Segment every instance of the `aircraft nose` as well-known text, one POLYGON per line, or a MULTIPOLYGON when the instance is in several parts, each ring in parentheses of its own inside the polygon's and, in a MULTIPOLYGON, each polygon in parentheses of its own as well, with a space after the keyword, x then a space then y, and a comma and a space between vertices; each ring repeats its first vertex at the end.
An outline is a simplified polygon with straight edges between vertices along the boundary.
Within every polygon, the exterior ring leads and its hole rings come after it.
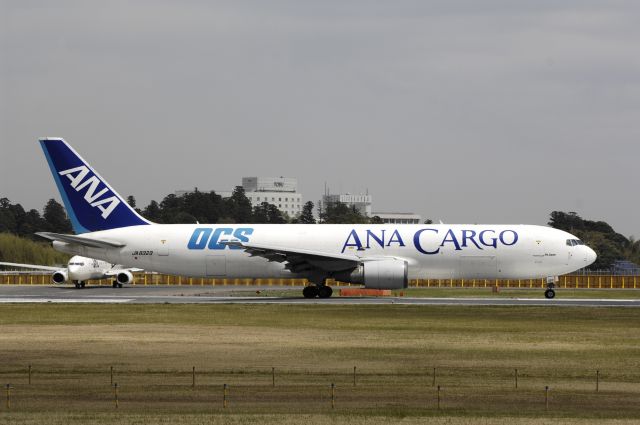
POLYGON ((597 258, 597 256, 596 252, 592 249, 589 247, 587 246, 585 247, 587 251, 585 258, 586 258, 587 265, 589 265, 595 262, 597 258))

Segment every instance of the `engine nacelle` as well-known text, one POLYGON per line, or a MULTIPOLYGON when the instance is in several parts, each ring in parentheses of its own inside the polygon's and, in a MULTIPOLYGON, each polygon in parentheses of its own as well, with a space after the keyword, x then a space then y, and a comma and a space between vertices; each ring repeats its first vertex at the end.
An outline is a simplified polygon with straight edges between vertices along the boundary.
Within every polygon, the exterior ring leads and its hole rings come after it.
POLYGON ((52 279, 55 284, 63 284, 68 281, 68 271, 66 270, 61 270, 54 272, 52 275, 52 279))
POLYGON ((408 262, 398 259, 385 259, 381 260, 365 261, 355 270, 351 272, 349 276, 335 276, 337 280, 342 280, 354 283, 362 283, 366 288, 375 289, 402 289, 408 287, 408 262))
POLYGON ((119 284, 130 284, 132 283, 134 279, 133 275, 130 271, 124 270, 117 273, 116 279, 119 284))

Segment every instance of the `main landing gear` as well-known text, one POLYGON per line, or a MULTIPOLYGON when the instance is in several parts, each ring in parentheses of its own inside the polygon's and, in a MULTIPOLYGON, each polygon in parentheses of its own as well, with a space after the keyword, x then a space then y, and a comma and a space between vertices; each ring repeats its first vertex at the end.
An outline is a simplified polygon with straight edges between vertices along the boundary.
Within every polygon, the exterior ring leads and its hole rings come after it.
POLYGON ((85 282, 79 281, 73 281, 74 284, 76 289, 80 289, 85 287, 85 282))
POLYGON ((112 283, 112 287, 115 288, 122 288, 123 286, 123 284, 118 282, 119 281, 115 280, 112 283))
POLYGON ((546 299, 553 299, 555 296, 555 292, 553 288, 555 287, 555 284, 552 282, 548 282, 547 284, 547 288, 544 294, 546 299))
POLYGON ((308 285, 303 290, 303 296, 306 298, 313 298, 317 297, 322 298, 331 298, 333 291, 331 287, 326 285, 308 285))

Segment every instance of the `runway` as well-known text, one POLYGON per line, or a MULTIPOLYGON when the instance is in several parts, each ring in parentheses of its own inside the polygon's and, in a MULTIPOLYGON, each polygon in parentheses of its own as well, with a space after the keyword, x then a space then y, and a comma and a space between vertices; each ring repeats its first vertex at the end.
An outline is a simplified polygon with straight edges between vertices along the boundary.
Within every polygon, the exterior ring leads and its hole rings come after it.
POLYGON ((83 289, 77 289, 67 286, 15 285, 0 285, 0 303, 65 303, 170 304, 272 304, 295 305, 386 305, 390 304, 434 306, 439 305, 481 306, 543 306, 568 307, 640 307, 640 299, 572 299, 562 298, 561 293, 553 300, 544 299, 541 294, 540 298, 504 298, 492 297, 460 298, 386 297, 341 297, 337 296, 327 299, 306 299, 301 296, 291 297, 268 296, 271 291, 291 290, 291 287, 232 287, 168 286, 135 286, 118 289, 104 286, 89 286, 83 289))

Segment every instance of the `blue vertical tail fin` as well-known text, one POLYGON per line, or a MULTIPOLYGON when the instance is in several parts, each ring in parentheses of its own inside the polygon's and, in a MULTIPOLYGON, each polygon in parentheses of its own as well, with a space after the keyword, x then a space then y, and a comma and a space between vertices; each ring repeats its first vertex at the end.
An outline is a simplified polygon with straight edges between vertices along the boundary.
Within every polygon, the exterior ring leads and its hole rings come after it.
POLYGON ((61 138, 47 138, 39 140, 62 198, 74 230, 78 234, 124 227, 150 224, 152 223, 142 217, 132 208, 124 200, 78 153, 61 138))

